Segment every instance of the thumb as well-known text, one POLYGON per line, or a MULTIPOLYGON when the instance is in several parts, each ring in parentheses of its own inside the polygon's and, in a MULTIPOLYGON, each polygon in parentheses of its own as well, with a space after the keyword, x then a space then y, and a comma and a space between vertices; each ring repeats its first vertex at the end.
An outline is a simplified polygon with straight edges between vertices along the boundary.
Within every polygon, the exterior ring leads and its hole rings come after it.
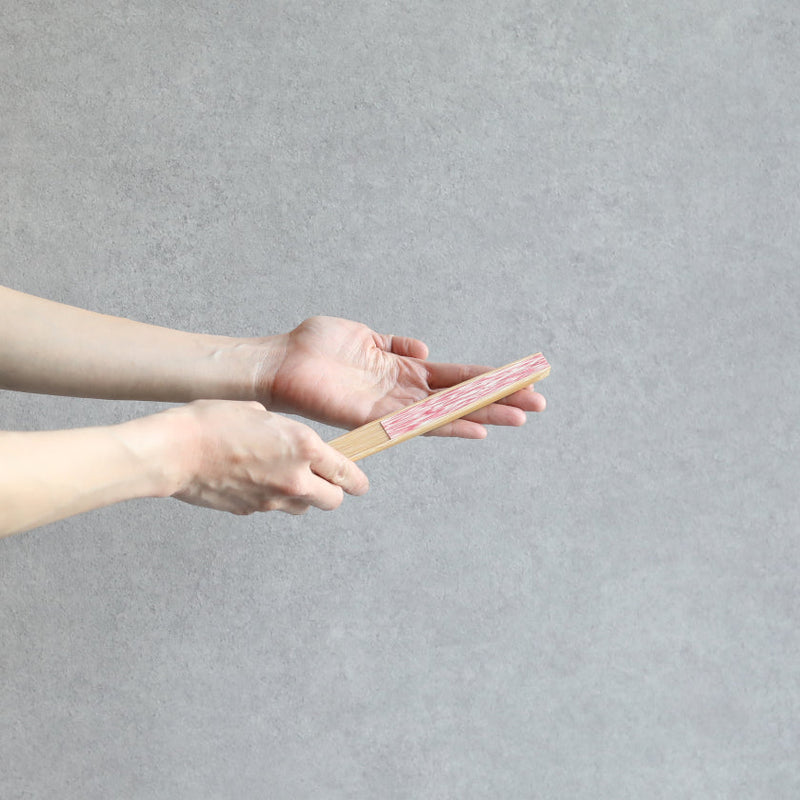
POLYGON ((386 351, 400 356, 404 356, 421 359, 427 359, 429 352, 427 345, 420 340, 414 338, 389 335, 385 335, 381 337, 381 348, 386 351))

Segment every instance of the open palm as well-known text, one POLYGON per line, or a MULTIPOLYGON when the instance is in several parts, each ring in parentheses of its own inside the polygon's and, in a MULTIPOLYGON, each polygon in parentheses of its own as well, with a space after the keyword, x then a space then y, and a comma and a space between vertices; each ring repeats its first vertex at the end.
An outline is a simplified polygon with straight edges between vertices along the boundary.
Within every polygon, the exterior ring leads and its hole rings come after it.
MULTIPOLYGON (((412 338, 378 334, 364 324, 332 317, 311 317, 287 334, 285 351, 272 377, 270 407, 275 410, 300 414, 327 424, 351 429, 392 412, 437 392, 487 371, 491 367, 427 362, 428 348, 422 341, 412 338)), ((524 389, 501 401, 438 429, 435 434, 482 439, 486 434, 485 424, 517 425, 524 424, 526 411, 544 410, 544 397, 531 389, 524 389)))

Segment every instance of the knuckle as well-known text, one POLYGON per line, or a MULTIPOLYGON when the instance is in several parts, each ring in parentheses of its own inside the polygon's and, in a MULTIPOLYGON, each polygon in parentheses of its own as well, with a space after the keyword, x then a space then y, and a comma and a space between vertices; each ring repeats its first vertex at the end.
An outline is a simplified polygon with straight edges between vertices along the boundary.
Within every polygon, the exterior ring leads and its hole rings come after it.
POLYGON ((337 464, 334 473, 332 482, 338 485, 340 485, 346 481, 349 471, 349 463, 344 460, 340 460, 337 464))
POLYGON ((306 493, 304 482, 301 476, 297 475, 291 475, 285 479, 281 486, 282 491, 288 496, 299 498, 304 497, 306 493))
POLYGON ((316 434, 309 430, 305 430, 298 436, 297 447, 298 455, 304 460, 309 461, 313 460, 316 456, 318 448, 316 434))

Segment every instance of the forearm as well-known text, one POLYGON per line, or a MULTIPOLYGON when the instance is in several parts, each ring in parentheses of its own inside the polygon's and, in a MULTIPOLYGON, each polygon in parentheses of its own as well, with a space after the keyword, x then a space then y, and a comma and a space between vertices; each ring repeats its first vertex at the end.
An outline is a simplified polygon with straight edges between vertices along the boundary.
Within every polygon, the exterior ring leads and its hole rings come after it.
POLYGON ((0 388, 39 393, 113 399, 151 400, 165 402, 187 402, 197 398, 254 399, 269 402, 264 396, 265 363, 283 346, 281 336, 250 339, 189 333, 88 311, 0 287, 0 388))
POLYGON ((304 513, 311 505, 328 511, 340 506, 344 492, 360 495, 368 489, 368 480, 358 467, 324 442, 306 425, 266 411, 260 403, 202 400, 113 426, 45 432, 0 432, 0 536, 28 530, 62 518, 133 498, 170 496, 192 504, 242 514, 271 510, 304 513))
POLYGON ((173 423, 167 426, 161 414, 112 426, 41 432, 0 432, 0 536, 23 531, 79 513, 129 499, 151 496, 169 496, 180 484, 181 466, 180 462, 181 428, 173 423))

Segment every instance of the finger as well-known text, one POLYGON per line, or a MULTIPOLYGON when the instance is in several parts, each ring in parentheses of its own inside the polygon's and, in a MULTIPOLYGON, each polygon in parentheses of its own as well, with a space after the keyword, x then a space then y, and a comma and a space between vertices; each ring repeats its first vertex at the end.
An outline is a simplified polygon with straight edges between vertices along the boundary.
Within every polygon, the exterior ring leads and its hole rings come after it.
MULTIPOLYGON (((428 371, 428 385, 434 391, 441 390, 473 378, 492 370, 493 368, 484 366, 441 363, 426 364, 428 371)), ((496 401, 501 404, 515 406, 525 411, 543 411, 546 406, 546 399, 530 386, 517 391, 500 400, 496 401)))
POLYGON ((508 426, 520 426, 524 425, 527 419, 526 412, 517 407, 495 403, 484 407, 462 418, 463 419, 485 425, 508 426))
POLYGON ((546 398, 531 386, 516 392, 495 402, 504 405, 511 405, 526 411, 540 412, 545 410, 546 406, 546 398))
POLYGON ((403 337, 391 335, 384 335, 380 337, 381 348, 397 355, 410 357, 424 360, 428 357, 429 351, 427 345, 420 340, 409 337, 403 337))
POLYGON ((311 469, 313 473, 337 487, 352 495, 362 495, 366 493, 369 487, 369 481, 361 469, 352 461, 324 442, 320 442, 320 446, 315 457, 310 464, 311 469))
POLYGON ((431 390, 437 390, 447 388, 483 374, 494 368, 485 366, 448 363, 427 363, 426 366, 428 374, 427 380, 431 390))
POLYGON ((522 390, 516 393, 464 416, 462 420, 478 423, 482 425, 511 426, 519 427, 525 424, 527 420, 526 411, 540 411, 544 409, 544 397, 536 393, 530 393, 526 390, 522 390), (509 402, 514 396, 516 400, 509 402), (528 393, 534 397, 527 397, 528 393))
POLYGON ((309 503, 301 500, 293 499, 288 499, 280 505, 280 510, 293 515, 303 515, 308 511, 309 503))
POLYGON ((434 430, 425 435, 433 436, 454 437, 469 439, 484 439, 488 434, 487 429, 481 424, 462 418, 449 423, 434 430))
POLYGON ((309 477, 308 484, 309 488, 308 492, 304 499, 307 505, 311 505, 322 510, 327 511, 333 510, 337 508, 342 504, 344 496, 343 489, 339 486, 332 483, 327 480, 312 473, 309 477))

